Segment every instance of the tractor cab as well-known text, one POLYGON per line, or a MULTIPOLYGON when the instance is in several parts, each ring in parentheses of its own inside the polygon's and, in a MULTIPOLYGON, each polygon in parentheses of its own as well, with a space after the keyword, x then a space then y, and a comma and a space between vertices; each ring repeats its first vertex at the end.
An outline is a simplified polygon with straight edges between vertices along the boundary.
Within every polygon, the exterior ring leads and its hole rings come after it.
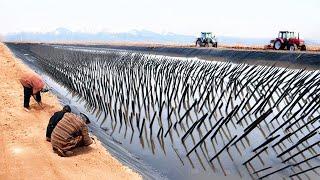
POLYGON ((213 36, 211 32, 201 32, 201 38, 204 39, 209 39, 213 38, 213 36))
POLYGON ((294 32, 284 31, 280 31, 278 35, 278 38, 284 39, 288 40, 292 38, 295 38, 295 33, 294 32))

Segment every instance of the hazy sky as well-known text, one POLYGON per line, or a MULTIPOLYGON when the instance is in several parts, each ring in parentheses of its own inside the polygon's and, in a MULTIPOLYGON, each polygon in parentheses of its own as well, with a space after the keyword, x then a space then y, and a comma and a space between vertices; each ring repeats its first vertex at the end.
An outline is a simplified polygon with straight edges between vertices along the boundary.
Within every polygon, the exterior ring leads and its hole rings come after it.
POLYGON ((51 31, 59 27, 65 27, 73 31, 95 32, 99 31, 120 32, 129 31, 133 29, 144 29, 156 32, 169 32, 192 35, 198 35, 200 31, 211 31, 218 35, 244 37, 271 37, 275 36, 279 30, 292 30, 301 33, 303 37, 320 39, 320 0, 267 0, 263 1, 257 0, 0 0, 0 34, 4 34, 12 32, 29 31, 51 31))

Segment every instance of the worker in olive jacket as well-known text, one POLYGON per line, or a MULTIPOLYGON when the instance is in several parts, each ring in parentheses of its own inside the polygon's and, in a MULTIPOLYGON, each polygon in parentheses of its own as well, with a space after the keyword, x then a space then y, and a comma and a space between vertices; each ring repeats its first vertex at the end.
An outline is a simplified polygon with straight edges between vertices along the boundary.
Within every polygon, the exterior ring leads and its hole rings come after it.
POLYGON ((51 135, 51 143, 54 151, 59 155, 63 157, 67 156, 71 156, 73 154, 72 149, 82 146, 89 146, 93 142, 90 136, 89 136, 87 124, 88 124, 90 123, 89 119, 86 115, 82 114, 81 113, 79 117, 75 114, 71 113, 65 113, 63 117, 58 123, 54 129, 51 135))

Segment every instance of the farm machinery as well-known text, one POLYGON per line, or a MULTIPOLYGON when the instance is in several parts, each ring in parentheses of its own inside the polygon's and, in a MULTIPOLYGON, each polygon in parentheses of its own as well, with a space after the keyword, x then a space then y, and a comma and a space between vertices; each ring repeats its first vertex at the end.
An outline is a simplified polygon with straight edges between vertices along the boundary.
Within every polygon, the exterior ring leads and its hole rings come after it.
POLYGON ((294 32, 286 31, 280 31, 277 38, 274 39, 270 41, 270 46, 269 44, 268 48, 276 50, 288 50, 293 51, 297 50, 306 51, 306 48, 305 41, 299 37, 299 33, 298 32, 298 37, 296 37, 294 32))
POLYGON ((196 43, 196 47, 217 47, 218 41, 217 43, 217 39, 213 36, 212 32, 201 32, 201 37, 197 38, 196 43))

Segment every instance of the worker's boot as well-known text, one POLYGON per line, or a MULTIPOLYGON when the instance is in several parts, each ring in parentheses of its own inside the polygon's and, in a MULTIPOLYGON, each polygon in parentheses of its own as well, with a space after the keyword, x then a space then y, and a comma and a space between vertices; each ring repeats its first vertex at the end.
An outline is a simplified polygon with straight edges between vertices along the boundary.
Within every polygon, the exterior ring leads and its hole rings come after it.
POLYGON ((71 156, 74 154, 73 151, 67 151, 64 153, 66 157, 71 156))
POLYGON ((28 107, 24 107, 24 111, 29 112, 30 111, 30 107, 26 108, 28 107))
POLYGON ((58 154, 58 155, 62 157, 66 157, 66 154, 61 150, 57 148, 53 148, 54 152, 58 154))
POLYGON ((58 149, 55 148, 53 149, 59 156, 64 157, 68 157, 73 155, 73 152, 71 151, 65 151, 65 152, 57 148, 58 149))

